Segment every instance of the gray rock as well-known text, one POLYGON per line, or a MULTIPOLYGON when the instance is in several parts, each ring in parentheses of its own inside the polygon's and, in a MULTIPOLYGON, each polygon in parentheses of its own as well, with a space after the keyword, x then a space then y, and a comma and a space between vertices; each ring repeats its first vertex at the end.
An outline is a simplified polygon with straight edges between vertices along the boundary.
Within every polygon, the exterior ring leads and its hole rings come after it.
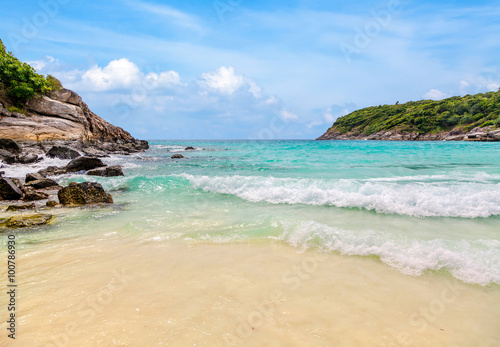
POLYGON ((24 185, 30 187, 37 189, 41 189, 54 186, 57 186, 58 184, 57 182, 51 179, 45 178, 42 179, 28 182, 24 185))
POLYGON ((113 203, 113 200, 110 194, 105 192, 101 185, 97 183, 93 182, 85 182, 77 184, 73 182, 66 187, 59 190, 58 195, 59 202, 64 205, 69 206, 93 204, 106 203, 113 203))
POLYGON ((117 165, 115 166, 111 166, 94 169, 87 172, 87 175, 98 176, 107 177, 124 176, 121 166, 117 165))
POLYGON ((30 153, 22 155, 21 155, 17 157, 17 161, 22 164, 28 164, 38 162, 42 160, 42 158, 39 158, 36 154, 30 153))
POLYGON ((6 150, 7 151, 13 154, 16 154, 21 153, 21 149, 19 145, 14 141, 10 139, 0 139, 0 149, 6 150))
POLYGON ((189 146, 184 149, 186 150, 195 150, 195 148, 191 146, 189 146))
POLYGON ((45 169, 39 170, 38 173, 39 174, 43 175, 44 177, 49 176, 59 175, 67 173, 65 167, 50 166, 45 169))
POLYGON ((26 175, 25 182, 28 183, 32 181, 41 180, 46 178, 45 176, 39 173, 29 173, 26 175))
POLYGON ((10 178, 6 178, 2 177, 1 179, 0 177, 0 197, 4 200, 18 200, 22 198, 23 197, 23 193, 18 187, 10 178))
POLYGON ((173 159, 178 159, 185 158, 183 155, 179 154, 175 154, 170 157, 173 159))
POLYGON ((99 158, 92 157, 88 157, 84 156, 86 157, 80 157, 73 160, 64 168, 68 172, 72 172, 92 170, 93 169, 106 166, 99 158))
POLYGON ((53 146, 46 154, 47 156, 52 158, 67 159, 74 159, 80 157, 80 153, 68 147, 60 146, 53 146))

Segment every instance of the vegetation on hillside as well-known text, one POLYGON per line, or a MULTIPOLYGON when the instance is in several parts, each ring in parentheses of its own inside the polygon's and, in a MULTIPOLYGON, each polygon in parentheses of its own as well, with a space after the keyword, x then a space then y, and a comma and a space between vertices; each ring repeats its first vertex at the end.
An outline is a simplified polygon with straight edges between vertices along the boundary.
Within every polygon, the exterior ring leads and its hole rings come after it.
POLYGON ((46 77, 36 73, 35 69, 28 64, 20 61, 10 52, 7 51, 0 39, 0 88, 5 90, 7 95, 12 101, 14 105, 22 107, 27 101, 38 95, 42 95, 61 88, 61 84, 57 79, 50 75, 46 77))
POLYGON ((472 95, 467 95, 463 97, 453 97, 438 101, 425 100, 400 104, 369 107, 355 111, 336 120, 329 131, 337 131, 341 133, 352 132, 362 133, 366 135, 381 131, 394 130, 423 133, 434 133, 442 131, 448 131, 458 128, 468 131, 475 127, 484 127, 489 126, 500 127, 500 89, 499 91, 472 95))

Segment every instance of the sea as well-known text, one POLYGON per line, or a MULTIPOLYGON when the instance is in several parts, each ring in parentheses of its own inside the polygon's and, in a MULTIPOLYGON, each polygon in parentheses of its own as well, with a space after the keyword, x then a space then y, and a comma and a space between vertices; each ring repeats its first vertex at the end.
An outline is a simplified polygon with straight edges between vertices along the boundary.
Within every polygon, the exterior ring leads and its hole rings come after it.
MULTIPOLYGON (((96 180, 112 194, 115 204, 106 206, 39 210, 56 216, 50 225, 16 230, 2 230, 0 274, 4 290, 7 283, 8 234, 16 239, 16 341, 8 337, 8 294, 0 294, 0 346, 330 346, 500 346, 500 143, 462 142, 316 141, 303 140, 243 141, 150 141, 150 149, 143 153, 102 158, 108 165, 123 165, 125 177, 97 177, 74 174, 53 177, 61 184, 96 180), (183 154, 184 159, 171 159, 172 154, 183 154)), ((65 165, 68 161, 48 158, 30 166, 4 165, 5 176, 20 177, 50 165, 65 165)), ((2 209, 0 218, 10 215, 2 209)))

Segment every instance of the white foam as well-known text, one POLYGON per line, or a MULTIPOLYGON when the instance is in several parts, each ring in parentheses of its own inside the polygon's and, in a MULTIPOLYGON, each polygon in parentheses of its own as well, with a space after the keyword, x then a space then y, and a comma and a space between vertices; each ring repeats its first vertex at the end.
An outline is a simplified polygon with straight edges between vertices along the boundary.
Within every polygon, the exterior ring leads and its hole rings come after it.
POLYGON ((33 173, 46 168, 50 166, 66 166, 70 160, 46 157, 45 155, 41 156, 43 160, 37 163, 29 164, 7 164, 3 163, 2 166, 1 171, 6 171, 4 176, 9 177, 24 178, 27 173, 33 173))
POLYGON ((489 177, 489 181, 484 179, 475 181, 472 176, 461 179, 438 180, 433 176, 421 176, 416 180, 406 180, 394 181, 390 179, 346 179, 334 180, 281 178, 253 176, 196 176, 188 174, 179 175, 188 179, 192 186, 210 192, 234 195, 252 202, 268 202, 274 204, 294 204, 327 205, 341 207, 362 208, 380 213, 397 214, 424 217, 459 217, 466 218, 489 217, 495 215, 500 215, 500 184, 497 177, 489 177))
POLYGON ((302 248, 317 247, 324 251, 334 251, 344 255, 377 256, 386 264, 405 274, 417 276, 428 270, 447 270, 456 278, 464 282, 481 285, 500 284, 500 242, 496 240, 477 240, 473 241, 436 239, 430 240, 417 240, 395 239, 394 235, 371 231, 354 231, 335 228, 312 221, 307 221, 296 224, 288 222, 282 223, 284 231, 281 237, 282 240, 296 247, 302 248))

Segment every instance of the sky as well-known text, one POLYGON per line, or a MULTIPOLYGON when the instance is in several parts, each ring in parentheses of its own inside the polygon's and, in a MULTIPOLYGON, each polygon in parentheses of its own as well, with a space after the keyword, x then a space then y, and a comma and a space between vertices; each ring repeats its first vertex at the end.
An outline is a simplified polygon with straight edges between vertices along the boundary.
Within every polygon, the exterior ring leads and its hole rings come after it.
POLYGON ((48 0, 13 2, 1 0, 0 36, 8 50, 21 60, 30 63, 40 74, 50 74, 60 79, 64 86, 77 92, 96 114, 142 139, 313 139, 325 132, 338 117, 364 107, 425 99, 441 99, 451 96, 498 90, 500 86, 500 4, 496 1, 344 1, 294 0, 280 1, 217 0, 201 1, 110 0, 106 1, 48 0))

